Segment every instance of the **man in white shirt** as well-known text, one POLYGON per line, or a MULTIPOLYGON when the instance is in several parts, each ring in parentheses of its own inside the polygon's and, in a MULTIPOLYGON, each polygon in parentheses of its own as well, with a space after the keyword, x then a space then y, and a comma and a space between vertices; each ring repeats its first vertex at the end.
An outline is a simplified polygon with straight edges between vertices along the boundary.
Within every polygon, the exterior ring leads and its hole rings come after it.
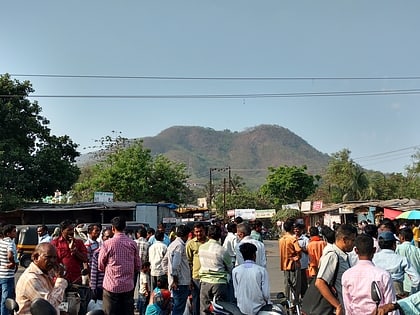
MULTIPOLYGON (((227 229, 228 233, 223 243, 223 246, 227 251, 231 258, 232 265, 232 269, 235 265, 236 259, 236 256, 235 247, 238 242, 238 239, 236 234, 237 230, 237 226, 236 223, 230 223, 227 225, 227 229)), ((234 293, 232 280, 231 276, 228 282, 228 295, 227 300, 233 302, 234 300, 234 293)))
POLYGON ((48 233, 48 229, 46 225, 41 225, 37 227, 38 240, 38 244, 46 242, 47 243, 51 242, 51 237, 48 233))
POLYGON ((252 243, 257 247, 256 258, 255 263, 263 267, 266 267, 266 253, 264 243, 256 240, 252 239, 250 235, 251 233, 251 229, 248 224, 244 223, 237 224, 237 234, 239 241, 235 246, 236 258, 236 266, 243 264, 244 260, 240 251, 238 247, 244 243, 252 243))
POLYGON ((163 257, 165 256, 167 249, 167 245, 163 242, 164 238, 164 233, 161 231, 157 231, 155 234, 155 241, 149 248, 149 252, 150 270, 152 290, 156 287, 160 278, 164 277, 166 279, 163 281, 167 282, 167 276, 162 264, 163 257))
POLYGON ((246 242, 240 245, 239 249, 244 260, 242 264, 233 269, 232 273, 235 296, 237 300, 237 306, 243 314, 255 315, 261 310, 267 308, 269 309, 271 305, 269 298, 270 298, 270 290, 269 277, 266 268, 260 266, 255 263, 257 248, 254 244, 246 242))

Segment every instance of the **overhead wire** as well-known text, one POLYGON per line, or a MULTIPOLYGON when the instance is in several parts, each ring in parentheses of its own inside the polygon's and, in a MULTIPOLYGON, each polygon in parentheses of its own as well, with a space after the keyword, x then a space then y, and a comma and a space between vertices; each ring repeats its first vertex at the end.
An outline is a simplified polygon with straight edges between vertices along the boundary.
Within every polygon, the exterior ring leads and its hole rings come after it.
POLYGON ((266 80, 294 81, 299 80, 306 80, 310 81, 315 80, 420 80, 420 76, 373 76, 363 77, 359 76, 353 77, 328 76, 322 77, 313 76, 291 77, 262 77, 246 76, 242 77, 228 76, 224 77, 216 76, 218 77, 204 76, 144 76, 110 75, 81 75, 59 74, 9 74, 14 77, 34 77, 57 78, 74 78, 97 79, 135 79, 158 80, 236 80, 240 81, 245 80, 253 81, 266 80))
POLYGON ((263 93, 241 94, 207 94, 159 95, 53 95, 43 94, 37 95, 38 94, 29 95, 7 94, 1 94, 0 97, 5 98, 27 97, 28 98, 87 98, 91 99, 95 98, 108 99, 212 99, 257 98, 281 98, 304 97, 331 97, 354 96, 399 95, 409 95, 420 94, 420 89, 395 89, 391 90, 372 90, 350 91, 308 92, 276 93, 263 93))

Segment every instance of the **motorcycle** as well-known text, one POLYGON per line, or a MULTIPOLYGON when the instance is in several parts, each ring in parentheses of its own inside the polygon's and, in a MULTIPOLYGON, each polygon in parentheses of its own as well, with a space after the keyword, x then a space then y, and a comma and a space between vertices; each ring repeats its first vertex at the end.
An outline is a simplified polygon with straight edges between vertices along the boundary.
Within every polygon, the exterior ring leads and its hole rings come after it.
MULTIPOLYGON (((216 301, 214 298, 210 306, 209 310, 211 314, 216 315, 244 315, 239 309, 235 303, 220 301, 216 301)), ((287 315, 287 308, 290 306, 283 292, 277 294, 277 298, 279 301, 279 303, 273 304, 268 305, 259 311, 256 315, 287 315)))
MULTIPOLYGON (((48 301, 42 298, 38 298, 33 300, 30 307, 30 311, 32 315, 56 315, 57 313, 55 307, 51 305, 48 301)), ((15 313, 19 311, 19 306, 14 299, 7 298, 5 304, 8 310, 10 315, 14 315, 15 313)), ((105 315, 104 310, 93 310, 85 314, 87 315, 105 315)))

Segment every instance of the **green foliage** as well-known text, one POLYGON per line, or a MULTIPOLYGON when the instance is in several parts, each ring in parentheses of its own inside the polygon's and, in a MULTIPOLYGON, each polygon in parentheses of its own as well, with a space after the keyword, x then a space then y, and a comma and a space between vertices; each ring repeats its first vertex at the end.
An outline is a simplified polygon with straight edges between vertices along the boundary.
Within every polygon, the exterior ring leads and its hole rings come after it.
POLYGON ((304 200, 309 196, 314 193, 317 186, 315 181, 319 178, 306 173, 306 166, 301 167, 293 166, 290 167, 286 166, 281 166, 277 168, 269 168, 269 174, 265 183, 261 188, 261 194, 266 198, 278 209, 280 209, 282 205, 304 200))
POLYGON ((148 202, 157 202, 164 201, 176 203, 180 203, 188 192, 186 184, 187 178, 185 164, 172 162, 161 154, 153 158, 149 150, 143 147, 142 141, 138 140, 127 147, 118 146, 107 156, 105 160, 88 169, 84 169, 80 178, 74 189, 74 199, 81 201, 91 200, 95 191, 109 191, 114 193, 115 200, 125 201, 148 202))
POLYGON ((331 194, 331 200, 334 202, 338 202, 356 200, 363 200, 368 193, 369 181, 364 170, 350 158, 350 152, 347 148, 341 151, 333 154, 331 159, 328 165, 324 183, 328 187, 331 194))
POLYGON ((79 175, 80 171, 74 163, 76 157, 80 154, 76 151, 77 145, 67 136, 58 137, 50 134, 49 121, 41 115, 41 108, 36 101, 30 102, 28 95, 34 91, 29 81, 20 82, 12 79, 7 74, 0 77, 0 95, 11 95, 0 97, 0 191, 1 209, 6 210, 15 208, 23 202, 37 200, 58 190, 65 192, 73 185, 79 175))

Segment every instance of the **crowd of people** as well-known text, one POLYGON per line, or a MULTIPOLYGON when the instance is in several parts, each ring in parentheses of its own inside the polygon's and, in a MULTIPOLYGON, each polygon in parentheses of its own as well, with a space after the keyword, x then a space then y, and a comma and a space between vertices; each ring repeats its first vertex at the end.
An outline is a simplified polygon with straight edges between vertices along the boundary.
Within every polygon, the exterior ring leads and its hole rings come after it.
MULTIPOLYGON (((15 242, 16 226, 9 224, 3 225, 0 243, 0 280, 2 292, 0 315, 9 314, 4 305, 7 297, 15 298, 20 307, 19 314, 29 315, 31 302, 37 298, 46 298, 60 312, 59 308, 69 291, 77 291, 81 300, 79 314, 84 315, 89 308, 102 308, 106 314, 133 314, 136 308, 140 315, 170 314, 179 315, 190 314, 195 315, 208 313, 212 299, 235 303, 243 314, 252 315, 271 307, 270 294, 270 281, 266 267, 267 261, 265 247, 261 233, 262 222, 245 222, 239 217, 225 225, 220 221, 214 221, 209 226, 197 221, 191 230, 187 225, 179 225, 168 234, 163 223, 156 229, 139 228, 134 239, 125 233, 126 222, 121 216, 111 219, 111 226, 103 229, 100 223, 89 224, 86 231, 79 230, 74 222, 67 220, 60 223, 60 232, 50 236, 45 226, 38 226, 39 243, 32 255, 32 263, 19 278, 15 289, 15 274, 18 264, 15 242), (74 234, 86 232, 83 240, 74 234), (137 285, 139 296, 133 296, 137 285)), ((331 314, 420 314, 420 256, 418 227, 397 226, 395 221, 385 219, 378 225, 363 223, 356 226, 349 224, 335 224, 332 228, 318 224, 307 228, 301 220, 287 219, 282 226, 283 232, 279 240, 280 269, 285 273, 285 288, 293 286, 295 294, 291 305, 300 305, 305 297, 308 287, 314 286, 331 306, 331 314), (380 293, 381 299, 377 305, 370 293, 374 281, 380 293)))
MULTIPOLYGON (((284 233, 279 242, 280 254, 280 265, 285 274, 285 286, 293 286, 295 293, 294 305, 301 305, 303 300, 304 311, 310 312, 305 309, 305 294, 309 286, 315 287, 330 306, 330 314, 345 314, 349 315, 372 314, 420 314, 420 250, 418 246, 419 235, 415 236, 419 226, 398 226, 397 221, 386 219, 382 220, 379 225, 370 224, 363 222, 357 226, 350 224, 335 224, 333 228, 317 224, 308 229, 309 237, 305 236, 305 228, 300 222, 290 219, 283 223, 284 233), (375 282, 380 294, 381 299, 378 306, 372 296, 372 282, 375 282)), ((310 300, 314 296, 308 296, 306 300, 311 307, 311 314, 317 315, 315 302, 310 300)), ((329 314, 324 310, 321 315, 329 314)))

